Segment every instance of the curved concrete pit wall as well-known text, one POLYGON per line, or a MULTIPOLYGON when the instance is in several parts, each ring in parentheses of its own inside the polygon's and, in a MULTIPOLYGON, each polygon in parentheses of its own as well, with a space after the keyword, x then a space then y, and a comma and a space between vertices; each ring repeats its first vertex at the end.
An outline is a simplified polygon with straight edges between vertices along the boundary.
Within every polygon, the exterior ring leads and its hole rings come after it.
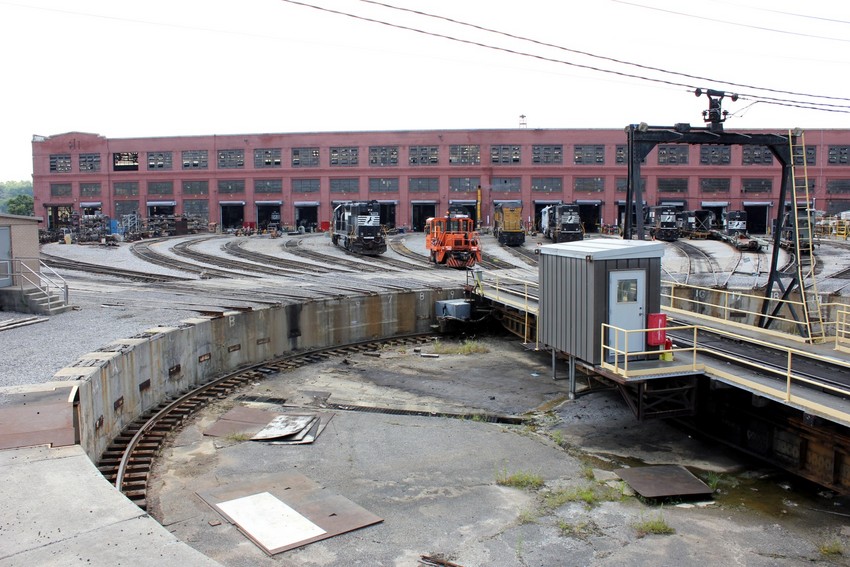
POLYGON ((95 462, 115 437, 137 417, 165 400, 231 372, 294 352, 417 333, 427 333, 435 321, 434 306, 436 301, 464 297, 461 288, 396 293, 311 301, 244 312, 230 312, 218 317, 200 317, 183 321, 178 327, 157 327, 132 338, 118 340, 95 352, 87 354, 57 373, 57 379, 78 381, 77 401, 80 445, 95 462))

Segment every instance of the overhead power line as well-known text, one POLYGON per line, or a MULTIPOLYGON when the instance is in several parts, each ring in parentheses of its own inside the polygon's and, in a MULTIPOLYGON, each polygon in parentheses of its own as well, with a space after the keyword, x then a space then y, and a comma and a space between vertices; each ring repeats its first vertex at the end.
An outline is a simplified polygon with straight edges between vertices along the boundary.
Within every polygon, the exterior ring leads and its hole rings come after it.
MULTIPOLYGON (((376 5, 396 10, 445 21, 455 24, 539 45, 614 63, 657 72, 684 77, 689 79, 719 83, 731 86, 781 94, 850 102, 850 98, 835 97, 823 95, 818 95, 760 87, 723 80, 719 80, 636 63, 561 46, 465 22, 446 17, 392 5, 374 0, 358 0, 364 3, 376 5)), ((620 2, 628 4, 630 2, 620 2)))
MULTIPOLYGON (((296 0, 280 0, 283 2, 372 23, 483 48, 577 68, 676 87, 682 87, 692 91, 701 87, 697 85, 671 80, 656 78, 569 61, 453 36, 343 11, 296 0)), ((627 62, 552 45, 470 24, 452 21, 455 23, 535 43, 601 59, 620 64, 624 64, 696 80, 719 83, 781 94, 850 102, 850 99, 781 91, 721 81, 714 79, 693 76, 627 62)), ((843 113, 850 113, 850 106, 780 98, 742 92, 738 94, 740 98, 769 104, 843 113)), ((394 9, 413 12, 424 16, 450 20, 440 16, 404 9, 370 0, 360 0, 394 9)))
MULTIPOLYGON (((635 7, 692 18, 720 23, 752 29, 795 36, 850 43, 850 39, 846 38, 830 37, 773 28, 748 24, 715 18, 708 17, 672 10, 631 2, 624 0, 611 0, 614 2, 635 7)), ((778 12, 787 14, 786 12, 778 12)))

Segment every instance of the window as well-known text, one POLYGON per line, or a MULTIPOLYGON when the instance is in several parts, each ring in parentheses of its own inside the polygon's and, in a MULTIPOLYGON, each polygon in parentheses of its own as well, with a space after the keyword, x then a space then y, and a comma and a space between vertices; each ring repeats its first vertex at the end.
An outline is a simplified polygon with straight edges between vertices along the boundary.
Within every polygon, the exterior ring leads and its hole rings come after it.
POLYGON ((113 155, 113 171, 139 171, 139 152, 115 152, 113 155))
POLYGON ((101 195, 101 183, 80 183, 80 193, 81 197, 95 197, 101 195))
POLYGON ((147 188, 148 187, 147 191, 149 195, 172 195, 174 192, 173 185, 173 181, 161 181, 159 182, 148 182, 147 188))
POLYGON ((453 165, 480 165, 480 146, 476 145, 451 145, 450 148, 449 163, 453 165))
POLYGON ((127 201, 115 201, 115 216, 120 219, 121 218, 128 215, 137 215, 139 210, 139 200, 129 200, 127 201))
POLYGON ((563 180, 559 177, 532 177, 531 184, 531 188, 532 192, 562 193, 563 189, 563 180))
POLYGON ((767 146, 753 146, 745 145, 742 149, 742 165, 773 165, 773 157, 771 152, 767 146))
POLYGON ((579 177, 574 179, 574 190, 578 192, 604 192, 604 178, 600 177, 579 177))
POLYGON ((731 165, 731 149, 729 146, 713 145, 700 145, 700 165, 731 165))
POLYGON ((292 179, 292 193, 308 193, 319 192, 320 188, 320 179, 292 179))
POLYGON ((773 183, 772 179, 766 178, 744 178, 742 181, 742 193, 772 193, 773 183))
POLYGON ((172 152, 147 152, 147 161, 149 170, 163 169, 164 170, 171 170, 173 166, 173 161, 172 152))
POLYGON ((689 146, 685 145, 658 145, 658 165, 687 165, 688 163, 689 146))
POLYGON ((182 187, 182 193, 185 195, 207 195, 209 192, 208 185, 208 181, 184 181, 182 187))
POLYGON ((183 211, 185 215, 206 224, 209 220, 209 202, 205 199, 188 199, 183 201, 183 211))
MULTIPOLYGON (((628 150, 626 145, 617 145, 615 149, 615 163, 619 165, 628 165, 628 150)), ((646 159, 644 158, 639 162, 642 164, 646 164, 646 159)))
POLYGON ((439 192, 439 178, 409 178, 409 192, 439 192))
POLYGON ((731 181, 729 178, 700 178, 700 190, 704 193, 727 193, 730 191, 731 181))
POLYGON ((519 145, 493 145, 490 150, 491 158, 491 164, 498 165, 517 165, 521 163, 521 150, 519 145))
POLYGON ((282 193, 283 184, 281 179, 268 179, 264 180, 254 180, 254 193, 282 193))
POLYGON ((637 302, 638 296, 638 283, 636 279, 622 279, 617 281, 617 291, 616 295, 617 299, 617 303, 633 303, 637 302))
POLYGON ((597 165, 604 164, 604 153, 605 147, 602 145, 576 145, 574 148, 574 164, 579 165, 597 165))
POLYGON ((330 178, 330 193, 348 193, 359 194, 359 178, 330 178))
POLYGON ((804 146, 806 147, 798 146, 792 146, 792 153, 794 165, 800 166, 803 165, 803 150, 805 149, 805 153, 806 159, 805 164, 808 166, 812 166, 816 165, 816 146, 804 146))
POLYGON ((344 167, 357 166, 359 162, 359 148, 355 146, 353 147, 330 147, 330 166, 335 167, 344 167))
POLYGON ((302 148, 292 148, 291 153, 291 167, 319 167, 319 156, 320 152, 318 147, 304 147, 302 148))
POLYGON ((113 188, 113 193, 116 197, 127 196, 135 196, 139 195, 139 182, 115 182, 113 188))
POLYGON ((227 150, 218 150, 218 169, 233 169, 244 168, 244 149, 227 149, 227 150))
POLYGON ((493 177, 491 180, 491 191, 496 192, 517 193, 521 192, 521 177, 493 177))
POLYGON ((224 194, 245 193, 245 180, 218 180, 218 191, 220 194, 224 194))
POLYGON ((532 145, 532 164, 549 165, 559 165, 563 163, 563 145, 532 145))
POLYGON ((369 178, 369 192, 397 193, 399 189, 399 178, 369 178))
POLYGON ((830 145, 828 148, 828 156, 827 163, 830 165, 846 165, 850 164, 850 146, 842 146, 830 145))
POLYGON ((378 167, 389 166, 398 166, 398 146, 369 146, 369 165, 378 167))
POLYGON ((101 158, 100 154, 94 153, 81 153, 79 156, 79 168, 80 172, 86 172, 88 171, 97 172, 101 170, 101 158))
POLYGON ((51 183, 50 186, 50 191, 51 197, 70 197, 72 194, 72 185, 69 183, 51 183))
POLYGON ((438 146, 410 146, 409 151, 409 165, 414 166, 435 165, 439 165, 438 150, 438 146))
MULTIPOLYGON (((619 193, 627 193, 628 178, 616 178, 616 184, 615 191, 619 193)), ((640 182, 640 186, 641 190, 644 195, 646 194, 646 190, 647 182, 645 177, 641 177, 640 182)))
POLYGON ((50 172, 61 173, 72 172, 71 154, 51 154, 49 157, 49 164, 50 172))
POLYGON ((826 185, 828 194, 843 194, 850 193, 850 179, 832 179, 827 181, 826 185))
POLYGON ((656 181, 658 182, 658 193, 687 193, 688 189, 688 178, 660 178, 656 181))
POLYGON ((480 177, 449 177, 449 192, 461 192, 465 193, 469 192, 476 191, 480 183, 480 177))
POLYGON ((259 169, 262 168, 272 168, 281 167, 282 151, 280 148, 269 148, 265 149, 254 149, 254 167, 259 169))
POLYGON ((208 169, 208 150, 186 150, 182 152, 182 165, 183 169, 208 169))

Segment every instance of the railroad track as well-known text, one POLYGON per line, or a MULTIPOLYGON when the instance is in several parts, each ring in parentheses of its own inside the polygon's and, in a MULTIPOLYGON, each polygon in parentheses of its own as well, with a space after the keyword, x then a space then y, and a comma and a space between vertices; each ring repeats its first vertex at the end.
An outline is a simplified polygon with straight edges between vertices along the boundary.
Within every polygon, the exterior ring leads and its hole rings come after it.
POLYGON ((289 270, 295 273, 328 273, 339 272, 339 270, 316 264, 301 262, 267 254, 246 250, 243 245, 246 240, 245 238, 226 242, 223 247, 225 252, 231 255, 247 260, 280 268, 283 270, 289 270))
MULTIPOLYGON (((103 454, 98 463, 98 469, 119 490, 142 509, 147 509, 147 482, 155 460, 167 438, 195 415, 198 411, 214 401, 228 397, 244 386, 276 374, 326 360, 335 356, 348 356, 352 354, 377 351, 385 347, 409 347, 424 344, 430 340, 430 334, 418 334, 378 341, 370 341, 299 353, 266 362, 229 374, 193 390, 175 399, 164 402, 137 419, 116 437, 103 454)), ((414 415, 431 415, 423 412, 369 407, 347 406, 336 406, 338 410, 396 413, 405 412, 414 415)), ((523 419, 511 416, 484 416, 486 420, 504 423, 522 423, 523 419)), ((440 417, 470 417, 464 414, 451 414, 440 413, 440 417)))
POLYGON ((194 273, 202 277, 207 277, 232 278, 241 276, 231 271, 221 270, 208 266, 204 266, 182 261, 160 253, 154 250, 152 246, 157 243, 167 240, 163 238, 161 239, 154 239, 136 242, 131 247, 131 252, 139 258, 154 264, 185 272, 194 273))
POLYGON ((716 260, 709 254, 697 246, 679 240, 671 243, 674 246, 680 249, 685 255, 688 260, 688 267, 683 284, 689 284, 691 276, 696 275, 702 276, 707 275, 713 279, 713 287, 720 287, 719 278, 720 267, 716 260))
POLYGON ((428 258, 411 250, 406 245, 404 235, 398 235, 389 239, 388 244, 393 251, 402 256, 410 259, 421 265, 422 267, 435 268, 435 264, 429 261, 428 258))
POLYGON ((535 267, 539 266, 539 252, 536 250, 533 251, 521 245, 515 247, 505 246, 504 249, 530 266, 535 267))
POLYGON ((184 281, 191 281, 192 278, 131 270, 83 262, 46 254, 42 252, 40 256, 46 265, 55 268, 80 271, 90 273, 114 276, 147 283, 158 283, 184 281))
POLYGON ((340 267, 344 270, 356 272, 387 272, 385 267, 379 266, 374 263, 362 262, 339 257, 335 255, 327 254, 302 246, 303 239, 299 238, 288 239, 284 244, 284 248, 286 252, 326 264, 332 264, 336 267, 340 267))

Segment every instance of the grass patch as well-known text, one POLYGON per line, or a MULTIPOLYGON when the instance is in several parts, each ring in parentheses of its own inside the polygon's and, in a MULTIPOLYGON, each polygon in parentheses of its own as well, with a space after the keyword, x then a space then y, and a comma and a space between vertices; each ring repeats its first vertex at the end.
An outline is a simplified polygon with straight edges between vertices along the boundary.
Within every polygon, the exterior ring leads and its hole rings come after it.
POLYGON ((457 355, 485 354, 490 352, 488 347, 476 341, 470 340, 466 340, 461 343, 445 343, 438 340, 433 342, 433 352, 436 354, 448 355, 452 354, 457 355))
POLYGON ((584 521, 572 523, 560 518, 557 523, 557 527, 561 536, 572 537, 583 539, 599 532, 598 526, 593 522, 584 521))
POLYGON ((550 510, 554 510, 568 503, 575 502, 581 502, 588 508, 592 508, 602 502, 609 501, 620 501, 623 497, 623 493, 607 486, 588 485, 583 487, 558 490, 546 494, 543 499, 543 506, 550 510))
POLYGON ((523 472, 515 473, 510 475, 504 470, 497 474, 496 481, 498 485, 531 490, 536 490, 543 486, 544 482, 543 478, 539 475, 531 473, 523 472))
POLYGON ((563 447, 565 445, 565 441, 563 433, 561 430, 553 430, 551 433, 551 438, 555 444, 559 447, 563 447))
POLYGON ((538 519, 537 511, 532 510, 523 510, 518 517, 518 521, 521 525, 526 524, 536 523, 538 519))
POLYGON ((642 518, 637 522, 633 526, 637 533, 637 537, 641 538, 647 535, 669 535, 675 533, 675 529, 664 520, 663 516, 660 512, 657 517, 651 518, 642 518))
POLYGON ((833 557, 843 555, 844 552, 843 545, 838 539, 835 539, 819 544, 818 549, 821 555, 828 557, 833 557))
POLYGON ((225 438, 230 441, 237 442, 247 441, 251 439, 251 435, 245 433, 237 432, 228 434, 225 438))
POLYGON ((705 475, 704 481, 708 487, 713 491, 711 492, 716 492, 722 480, 722 476, 718 473, 709 471, 705 475))

